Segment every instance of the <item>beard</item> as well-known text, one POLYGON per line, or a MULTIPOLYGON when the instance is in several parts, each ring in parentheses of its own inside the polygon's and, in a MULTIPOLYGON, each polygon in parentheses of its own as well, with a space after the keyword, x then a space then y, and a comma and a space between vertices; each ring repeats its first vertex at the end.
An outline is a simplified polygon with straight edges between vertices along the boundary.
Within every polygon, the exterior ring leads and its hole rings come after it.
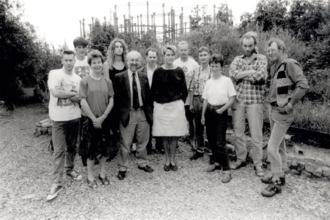
POLYGON ((254 53, 257 54, 257 53, 256 49, 251 50, 253 51, 245 51, 244 54, 246 57, 249 57, 253 55, 254 53))

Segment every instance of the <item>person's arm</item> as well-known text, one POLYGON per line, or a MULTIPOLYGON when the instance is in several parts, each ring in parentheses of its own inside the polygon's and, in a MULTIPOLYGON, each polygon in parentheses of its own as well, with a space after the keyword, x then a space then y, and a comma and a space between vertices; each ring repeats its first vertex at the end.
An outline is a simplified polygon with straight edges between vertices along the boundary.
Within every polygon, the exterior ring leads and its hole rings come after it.
POLYGON ((94 120, 93 119, 93 124, 94 126, 98 126, 102 127, 102 125, 104 121, 108 116, 108 115, 111 111, 113 107, 114 103, 113 105, 113 97, 110 97, 109 99, 109 103, 104 113, 99 117, 94 120))
POLYGON ((205 99, 204 98, 203 104, 202 115, 201 122, 204 126, 205 124, 205 112, 207 107, 208 101, 205 99))
POLYGON ((110 79, 109 73, 109 69, 110 69, 108 61, 106 61, 105 63, 104 61, 103 68, 103 76, 108 79, 110 79))
POLYGON ((219 109, 218 109, 215 111, 219 114, 221 114, 225 111, 232 106, 235 100, 235 97, 237 96, 231 96, 225 105, 219 109))
POLYGON ((183 79, 181 91, 182 95, 182 99, 184 103, 185 103, 188 96, 188 91, 186 82, 185 75, 182 69, 181 72, 182 76, 183 74, 183 79))
POLYGON ((259 56, 258 59, 259 65, 257 66, 257 70, 252 70, 250 74, 247 76, 245 76, 243 80, 249 81, 253 84, 256 83, 261 82, 265 83, 267 78, 267 58, 262 56, 259 56))
POLYGON ((229 77, 232 79, 233 83, 237 84, 239 79, 240 80, 243 77, 247 76, 247 75, 252 73, 250 72, 245 72, 241 71, 240 59, 239 57, 236 57, 233 61, 230 66, 229 77))
POLYGON ((66 91, 60 90, 52 89, 50 90, 53 96, 59 98, 68 98, 73 97, 77 95, 77 92, 73 91, 66 91))
POLYGON ((50 71, 49 75, 48 76, 48 80, 47 82, 49 90, 52 94, 54 97, 59 98, 69 98, 77 95, 77 92, 75 91, 67 91, 56 89, 57 88, 60 81, 61 80, 57 78, 58 71, 50 71))

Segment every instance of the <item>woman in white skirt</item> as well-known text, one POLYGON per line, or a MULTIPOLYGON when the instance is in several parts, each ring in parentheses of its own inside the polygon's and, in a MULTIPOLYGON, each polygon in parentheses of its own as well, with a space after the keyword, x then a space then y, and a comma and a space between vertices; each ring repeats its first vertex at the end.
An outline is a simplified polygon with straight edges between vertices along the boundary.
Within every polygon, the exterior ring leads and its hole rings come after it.
POLYGON ((177 144, 180 136, 185 135, 188 131, 185 114, 184 103, 188 94, 184 72, 181 68, 173 65, 176 54, 176 50, 175 46, 167 45, 162 50, 164 57, 164 65, 156 69, 153 76, 151 92, 154 101, 154 105, 153 118, 154 116, 152 135, 155 137, 162 137, 162 142, 165 153, 165 161, 164 170, 169 171, 171 170, 176 171, 178 168, 175 158, 177 144))

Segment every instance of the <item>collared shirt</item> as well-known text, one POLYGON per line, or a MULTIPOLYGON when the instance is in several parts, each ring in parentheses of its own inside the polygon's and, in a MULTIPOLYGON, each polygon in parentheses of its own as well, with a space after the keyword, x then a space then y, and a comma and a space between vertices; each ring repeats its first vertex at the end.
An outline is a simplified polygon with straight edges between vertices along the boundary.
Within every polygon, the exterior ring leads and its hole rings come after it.
MULTIPOLYGON (((141 90, 140 81, 138 76, 138 72, 136 70, 135 74, 135 78, 137 85, 138 92, 138 96, 140 107, 144 106, 143 105, 143 103, 141 95, 141 90)), ((131 106, 133 106, 133 90, 132 86, 133 78, 133 73, 129 68, 128 72, 130 88, 131 96, 131 106)))
POLYGON ((151 69, 151 67, 150 69, 148 64, 146 65, 147 71, 147 75, 150 88, 151 88, 152 84, 152 79, 154 72, 157 67, 157 65, 155 65, 155 68, 151 69))
POLYGON ((204 90, 205 85, 207 80, 211 78, 211 73, 209 65, 205 68, 204 68, 201 66, 197 68, 196 68, 192 71, 189 72, 186 76, 186 81, 188 86, 188 90, 194 93, 192 94, 195 95, 202 95, 204 90))
POLYGON ((244 59, 245 57, 244 55, 240 56, 237 56, 231 64, 230 68, 229 75, 233 82, 235 86, 237 94, 236 98, 238 102, 242 102, 245 104, 256 104, 263 103, 264 99, 265 89, 265 82, 267 78, 267 59, 264 55, 260 54, 256 54, 256 57, 249 63, 244 59), (242 79, 236 80, 235 78, 238 73, 244 71, 254 69, 256 73, 242 79))

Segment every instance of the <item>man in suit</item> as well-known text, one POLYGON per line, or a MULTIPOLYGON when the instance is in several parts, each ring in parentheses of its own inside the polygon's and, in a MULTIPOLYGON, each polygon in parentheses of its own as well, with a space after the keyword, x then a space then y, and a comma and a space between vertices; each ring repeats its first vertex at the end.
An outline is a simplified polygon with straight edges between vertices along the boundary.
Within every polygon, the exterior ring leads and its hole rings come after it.
MULTIPOLYGON (((159 66, 157 65, 158 53, 156 49, 154 48, 148 48, 145 53, 146 57, 146 60, 147 64, 140 69, 140 72, 146 74, 148 78, 148 82, 151 90, 152 83, 152 80, 154 72, 159 66)), ((150 126, 150 136, 149 141, 147 145, 147 154, 149 155, 153 153, 157 153, 158 150, 160 153, 164 153, 164 151, 161 144, 161 140, 160 138, 156 138, 156 144, 155 148, 153 148, 152 143, 152 126, 150 126)))
POLYGON ((147 163, 147 155, 146 146, 148 142, 150 133, 150 126, 152 123, 152 104, 150 101, 150 89, 147 76, 145 74, 138 71, 141 61, 141 54, 136 51, 132 51, 127 54, 127 62, 128 70, 124 72, 117 74, 114 81, 115 101, 115 106, 119 113, 119 121, 120 139, 121 151, 119 155, 119 165, 118 180, 124 180, 128 166, 128 159, 132 142, 134 135, 136 136, 137 142, 136 157, 138 164, 138 168, 149 173, 153 172, 153 170, 147 163))

